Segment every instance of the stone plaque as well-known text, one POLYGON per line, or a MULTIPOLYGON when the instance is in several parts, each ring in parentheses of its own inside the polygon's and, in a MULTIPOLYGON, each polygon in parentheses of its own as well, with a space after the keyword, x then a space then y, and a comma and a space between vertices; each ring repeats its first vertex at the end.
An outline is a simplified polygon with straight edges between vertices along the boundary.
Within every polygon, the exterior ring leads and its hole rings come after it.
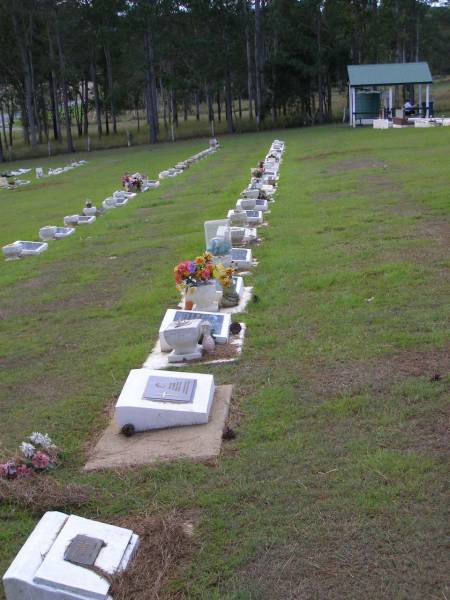
POLYGON ((256 218, 260 216, 259 211, 255 210, 247 210, 245 211, 248 217, 251 217, 256 218))
POLYGON ((232 250, 231 257, 232 255, 232 260, 246 260, 248 252, 247 249, 239 249, 233 248, 232 250))
POLYGON ((94 565, 100 551, 106 544, 102 539, 94 538, 84 535, 78 535, 74 538, 73 538, 67 547, 64 554, 64 560, 80 566, 84 566, 85 567, 94 565))
POLYGON ((191 403, 193 400, 197 383, 195 379, 163 377, 161 376, 150 376, 148 380, 144 391, 143 398, 145 400, 160 402, 191 403))
POLYGON ((174 322, 175 321, 189 320, 200 319, 204 321, 208 321, 211 325, 212 329, 212 334, 220 334, 222 328, 224 317, 222 314, 210 314, 200 313, 192 311, 176 311, 174 318, 174 322))

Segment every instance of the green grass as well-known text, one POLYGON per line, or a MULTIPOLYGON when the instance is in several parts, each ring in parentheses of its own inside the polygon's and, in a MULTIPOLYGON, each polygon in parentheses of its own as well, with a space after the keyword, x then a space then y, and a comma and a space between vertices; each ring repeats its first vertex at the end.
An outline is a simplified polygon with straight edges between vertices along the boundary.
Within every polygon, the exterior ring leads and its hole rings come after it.
MULTIPOLYGON (((444 540, 447 469, 445 419, 448 414, 448 155, 449 129, 375 131, 335 126, 227 137, 220 152, 121 209, 112 211, 65 241, 51 243, 48 251, 39 258, 1 264, 2 359, 0 440, 6 454, 33 430, 45 430, 67 451, 58 479, 91 484, 100 498, 80 513, 107 521, 121 515, 197 509, 201 517, 195 533, 196 552, 167 585, 168 594, 178 592, 185 598, 215 600, 386 598, 418 600, 447 597, 444 540), (235 383, 232 413, 238 436, 226 444, 217 468, 185 462, 120 472, 82 473, 86 445, 108 423, 105 409, 114 402, 130 369, 139 366, 151 350, 165 309, 178 301, 171 274, 174 263, 203 249, 203 221, 225 215, 246 183, 250 170, 276 136, 287 142, 279 189, 262 245, 253 251, 261 263, 250 280, 259 298, 244 317, 248 327, 241 364, 197 369, 214 373, 217 383, 235 383)), ((79 210, 88 196, 98 204, 117 186, 122 172, 140 170, 151 176, 205 146, 204 140, 177 143, 91 153, 88 166, 11 192, 0 191, 3 224, 0 234, 2 244, 18 239, 36 239, 38 228, 79 210)), ((0 570, 5 569, 36 521, 22 509, 1 506, 0 570)), ((61 158, 29 162, 30 166, 61 164, 61 158)))

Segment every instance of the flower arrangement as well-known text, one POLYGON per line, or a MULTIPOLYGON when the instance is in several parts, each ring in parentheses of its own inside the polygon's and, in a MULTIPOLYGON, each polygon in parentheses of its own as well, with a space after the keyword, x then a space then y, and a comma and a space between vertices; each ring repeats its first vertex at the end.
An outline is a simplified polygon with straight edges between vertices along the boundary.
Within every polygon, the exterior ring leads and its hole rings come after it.
POLYGON ((54 444, 48 434, 43 434, 39 432, 33 432, 26 441, 22 442, 19 447, 20 451, 20 455, 4 463, 0 463, 0 477, 9 479, 13 479, 30 475, 34 472, 40 473, 49 471, 56 466, 58 457, 62 451, 54 444))
POLYGON ((215 266, 212 261, 212 254, 208 252, 204 252, 201 256, 197 256, 194 260, 187 260, 179 263, 174 269, 174 275, 177 288, 180 292, 186 288, 196 287, 211 280, 213 276, 215 266))
POLYGON ((125 173, 121 178, 122 186, 128 191, 141 191, 143 184, 144 180, 144 176, 139 173, 136 173, 132 175, 125 173))
POLYGON ((222 263, 215 265, 214 276, 219 282, 223 288, 229 288, 233 286, 233 276, 236 272, 236 269, 232 267, 225 267, 222 263))
POLYGON ((251 173, 252 177, 257 178, 257 179, 261 178, 264 172, 263 168, 259 168, 259 167, 257 168, 253 168, 251 169, 251 173))

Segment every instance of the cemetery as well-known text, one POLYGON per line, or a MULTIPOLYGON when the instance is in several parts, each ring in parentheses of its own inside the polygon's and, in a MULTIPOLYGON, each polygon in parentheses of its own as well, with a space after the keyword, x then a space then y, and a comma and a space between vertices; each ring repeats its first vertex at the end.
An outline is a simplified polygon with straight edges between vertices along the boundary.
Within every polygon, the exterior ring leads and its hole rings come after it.
MULTIPOLYGON (((5 600, 113 600, 121 580, 128 598, 289 598, 291 583, 302 597, 374 597, 389 572, 389 597, 400 588, 409 597, 428 597, 444 588, 445 568, 436 564, 443 533, 444 419, 449 370, 445 287, 448 197, 447 153, 450 129, 405 130, 401 154, 392 136, 373 140, 371 130, 327 126, 314 131, 294 129, 215 139, 94 153, 72 162, 85 168, 69 169, 42 189, 40 174, 23 190, 0 198, 8 225, 2 230, 1 315, 6 335, 5 413, 0 428, 5 453, 0 461, 0 513, 7 523, 0 559, 5 600), (149 515, 165 521, 182 519, 176 543, 186 554, 168 570, 144 575, 154 587, 143 590, 133 568, 153 569, 147 541, 158 535, 158 528, 140 529, 149 515), (54 482, 84 486, 89 499, 76 506, 69 496, 31 509, 15 496, 22 487, 54 482), (406 584, 383 560, 384 551, 394 554, 403 573, 405 548, 416 545, 425 563, 406 584), (419 145, 434 153, 432 167, 416 154, 419 145), (354 543, 361 534, 365 550, 354 543), (34 433, 18 446, 28 429, 34 433), (427 179, 428 190, 416 184, 427 179)), ((166 537, 153 547, 164 562, 171 541, 166 537)))

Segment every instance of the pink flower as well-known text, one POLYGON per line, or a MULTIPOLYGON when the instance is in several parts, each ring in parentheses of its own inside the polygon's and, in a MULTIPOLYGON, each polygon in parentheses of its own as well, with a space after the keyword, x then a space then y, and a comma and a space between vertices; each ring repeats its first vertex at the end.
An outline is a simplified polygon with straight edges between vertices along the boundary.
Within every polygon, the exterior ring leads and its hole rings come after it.
POLYGON ((42 452, 37 452, 34 456, 32 460, 32 464, 35 469, 45 469, 49 466, 50 460, 47 454, 46 454, 42 452))
POLYGON ((32 469, 24 464, 22 464, 17 467, 17 476, 21 477, 25 477, 30 475, 32 473, 32 469))

